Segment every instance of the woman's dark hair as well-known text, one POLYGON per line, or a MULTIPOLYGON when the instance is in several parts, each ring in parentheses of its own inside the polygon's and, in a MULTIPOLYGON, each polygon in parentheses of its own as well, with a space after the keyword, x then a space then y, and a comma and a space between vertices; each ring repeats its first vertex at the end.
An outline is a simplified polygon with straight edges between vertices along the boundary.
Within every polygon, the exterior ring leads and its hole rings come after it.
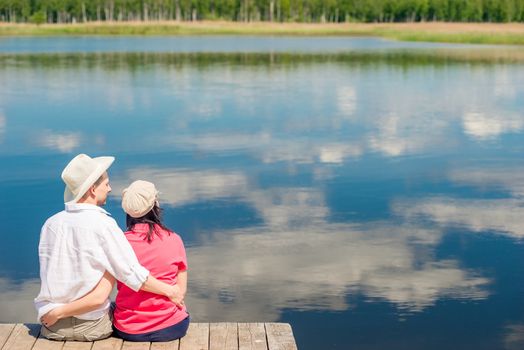
POLYGON ((171 232, 162 222, 162 210, 156 202, 154 206, 146 215, 138 218, 134 218, 127 214, 126 217, 126 222, 127 230, 132 231, 134 226, 137 224, 144 223, 148 224, 150 230, 147 232, 145 240, 151 243, 153 233, 159 235, 160 235, 155 225, 157 225, 164 230, 171 232))

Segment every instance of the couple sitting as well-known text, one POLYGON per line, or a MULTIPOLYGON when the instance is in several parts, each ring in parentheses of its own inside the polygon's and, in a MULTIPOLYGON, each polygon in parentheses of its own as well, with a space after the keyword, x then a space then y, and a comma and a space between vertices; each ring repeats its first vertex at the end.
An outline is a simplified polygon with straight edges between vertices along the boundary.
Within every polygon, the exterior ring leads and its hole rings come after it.
POLYGON ((135 181, 123 193, 122 206, 126 213, 127 232, 124 234, 110 214, 102 208, 111 190, 107 170, 114 161, 113 157, 91 158, 83 153, 70 161, 62 173, 62 178, 66 185, 64 197, 65 210, 49 218, 42 228, 39 246, 41 288, 35 302, 39 320, 42 324, 41 334, 49 339, 64 340, 91 341, 108 337, 113 333, 117 336, 130 341, 170 341, 184 336, 189 325, 189 316, 183 303, 187 285, 187 266, 185 250, 181 238, 162 224, 156 189, 153 184, 145 181, 135 181), (115 305, 111 304, 108 298, 116 279, 118 292, 115 305))

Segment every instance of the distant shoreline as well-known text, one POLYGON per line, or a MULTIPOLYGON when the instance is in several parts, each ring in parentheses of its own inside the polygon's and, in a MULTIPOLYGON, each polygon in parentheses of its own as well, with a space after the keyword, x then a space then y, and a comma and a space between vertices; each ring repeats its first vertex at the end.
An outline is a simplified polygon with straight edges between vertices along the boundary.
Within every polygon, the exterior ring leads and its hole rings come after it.
POLYGON ((372 36, 405 41, 417 41, 484 44, 524 45, 524 23, 458 23, 436 22, 401 23, 341 23, 337 24, 329 23, 322 24, 250 22, 204 21, 188 22, 164 21, 162 22, 94 22, 71 24, 22 24, 0 23, 0 37, 23 36, 54 36, 83 35, 278 35, 301 36, 372 36))

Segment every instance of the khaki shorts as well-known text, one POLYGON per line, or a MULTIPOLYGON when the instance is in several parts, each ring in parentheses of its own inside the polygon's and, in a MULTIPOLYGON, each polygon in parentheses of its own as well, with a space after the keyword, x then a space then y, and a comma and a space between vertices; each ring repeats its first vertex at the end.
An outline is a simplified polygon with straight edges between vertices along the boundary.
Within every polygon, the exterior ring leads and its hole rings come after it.
POLYGON ((109 314, 105 314, 102 318, 95 320, 84 320, 72 317, 61 319, 56 323, 50 327, 42 326, 41 331, 41 335, 49 339, 62 341, 66 340, 81 341, 92 341, 107 338, 112 334, 112 319, 109 314))

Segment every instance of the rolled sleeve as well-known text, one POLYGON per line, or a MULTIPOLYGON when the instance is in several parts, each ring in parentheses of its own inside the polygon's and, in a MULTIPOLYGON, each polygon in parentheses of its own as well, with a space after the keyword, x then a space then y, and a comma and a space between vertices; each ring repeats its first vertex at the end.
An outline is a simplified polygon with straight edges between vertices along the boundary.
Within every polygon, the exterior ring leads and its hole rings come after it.
POLYGON ((103 247, 104 253, 107 258, 107 263, 106 270, 114 276, 118 280, 133 290, 138 291, 149 276, 150 272, 140 264, 131 246, 127 240, 124 234, 113 220, 113 222, 103 234, 103 238, 104 242, 103 247))

